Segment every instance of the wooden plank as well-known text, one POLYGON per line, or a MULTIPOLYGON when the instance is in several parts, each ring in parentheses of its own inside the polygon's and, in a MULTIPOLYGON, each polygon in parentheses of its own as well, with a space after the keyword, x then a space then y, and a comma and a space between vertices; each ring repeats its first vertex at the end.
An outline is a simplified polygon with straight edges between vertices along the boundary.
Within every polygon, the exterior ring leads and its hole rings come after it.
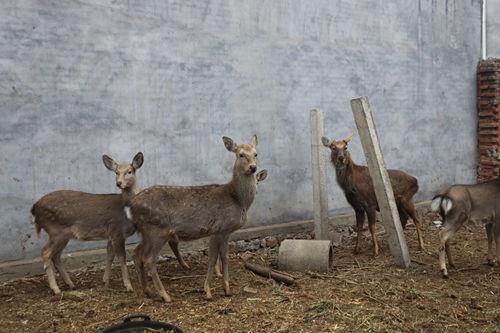
POLYGON ((371 112, 367 97, 359 97, 351 100, 351 106, 354 117, 373 184, 382 219, 387 235, 387 240, 396 264, 401 267, 408 267, 410 263, 409 253, 400 220, 392 188, 383 157, 378 138, 378 136, 371 112))
POLYGON ((314 212, 315 238, 319 240, 325 240, 329 239, 328 220, 328 201, 326 183, 326 171, 323 146, 321 142, 321 139, 324 134, 324 113, 318 110, 311 110, 310 113, 311 135, 311 157, 313 181, 313 200, 314 212))

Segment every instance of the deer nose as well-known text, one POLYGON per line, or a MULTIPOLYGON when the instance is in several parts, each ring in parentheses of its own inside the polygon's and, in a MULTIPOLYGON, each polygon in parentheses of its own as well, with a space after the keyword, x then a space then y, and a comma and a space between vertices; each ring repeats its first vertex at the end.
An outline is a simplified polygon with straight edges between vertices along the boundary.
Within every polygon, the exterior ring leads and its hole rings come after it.
POLYGON ((339 156, 338 158, 340 162, 343 162, 345 158, 343 157, 345 156, 339 156))
POLYGON ((116 183, 117 187, 120 187, 121 189, 122 183, 121 181, 117 181, 116 183))
POLYGON ((257 169, 258 168, 254 165, 251 165, 249 168, 249 169, 251 173, 255 173, 257 169))

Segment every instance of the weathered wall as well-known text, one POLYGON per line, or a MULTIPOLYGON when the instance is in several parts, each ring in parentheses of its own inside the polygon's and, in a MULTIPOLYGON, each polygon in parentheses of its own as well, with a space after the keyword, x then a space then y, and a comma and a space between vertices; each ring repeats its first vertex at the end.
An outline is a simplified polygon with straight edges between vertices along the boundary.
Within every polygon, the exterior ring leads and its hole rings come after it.
POLYGON ((487 40, 487 56, 490 57, 500 58, 500 0, 487 0, 486 4, 486 8, 487 16, 486 15, 487 22, 486 26, 487 40))
MULTIPOLYGON (((46 192, 64 188, 96 192, 116 192, 113 175, 103 167, 99 156, 106 152, 120 161, 129 160, 139 149, 145 153, 145 163, 139 174, 142 187, 159 183, 174 184, 194 184, 223 182, 229 179, 234 157, 223 146, 221 135, 229 135, 238 142, 248 141, 254 132, 259 136, 260 167, 269 169, 269 177, 262 186, 250 214, 251 226, 312 217, 312 192, 310 162, 309 109, 317 106, 327 112, 326 134, 339 138, 355 130, 348 100, 353 96, 369 95, 388 166, 403 169, 418 177, 420 184, 418 199, 429 199, 443 184, 474 181, 476 160, 475 69, 480 53, 480 1, 388 0, 241 1, 175 0, 166 1, 102 0, 59 1, 7 0, 0 3, 0 261, 38 255, 43 240, 36 241, 28 213, 32 203, 46 192)), ((348 209, 329 167, 329 193, 331 213, 348 209)), ((364 163, 359 140, 356 135, 351 145, 355 161, 364 163)), ((74 242, 71 249, 89 246, 74 242)))

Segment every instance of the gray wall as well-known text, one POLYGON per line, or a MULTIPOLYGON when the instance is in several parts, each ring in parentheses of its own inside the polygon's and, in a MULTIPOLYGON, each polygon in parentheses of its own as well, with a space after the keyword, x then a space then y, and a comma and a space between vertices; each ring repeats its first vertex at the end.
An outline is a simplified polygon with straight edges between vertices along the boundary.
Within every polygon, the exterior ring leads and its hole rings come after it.
MULTIPOLYGON (((44 240, 35 240, 29 214, 30 206, 45 193, 62 188, 96 192, 115 192, 114 175, 103 167, 99 156, 106 152, 119 161, 129 160, 139 149, 145 153, 145 164, 138 174, 143 187, 155 184, 194 184, 224 182, 229 179, 234 156, 225 150, 220 136, 227 135, 239 142, 248 141, 254 132, 259 136, 260 167, 269 169, 269 177, 262 185, 250 214, 249 226, 277 223, 312 217, 312 192, 310 162, 309 110, 317 106, 327 112, 326 134, 337 139, 355 131, 349 103, 351 97, 364 94, 370 97, 388 167, 404 169, 419 178, 420 186, 417 200, 427 200, 444 184, 474 181, 476 164, 475 67, 480 54, 480 1, 388 0, 240 1, 177 0, 165 1, 104 0, 56 1, 13 0, 0 2, 0 260, 37 256, 44 240)), ((350 211, 328 167, 331 212, 350 211)), ((364 163, 359 138, 356 134, 351 146, 355 161, 364 163)), ((74 242, 70 250, 91 245, 74 242)))
POLYGON ((487 31, 486 29, 487 37, 487 56, 490 57, 500 58, 500 0, 487 0, 486 5, 486 9, 487 17, 486 15, 487 23, 487 31))

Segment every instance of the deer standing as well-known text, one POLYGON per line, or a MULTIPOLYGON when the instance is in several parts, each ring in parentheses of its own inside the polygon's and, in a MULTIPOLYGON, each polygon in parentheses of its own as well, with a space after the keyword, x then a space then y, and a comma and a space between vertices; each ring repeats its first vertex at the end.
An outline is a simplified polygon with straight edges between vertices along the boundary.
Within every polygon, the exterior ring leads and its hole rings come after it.
MULTIPOLYGON (((369 228, 373 242, 373 250, 374 256, 378 255, 379 249, 375 231, 376 213, 379 209, 374 189, 372 180, 367 167, 355 164, 352 159, 350 153, 347 149, 348 144, 352 138, 352 134, 344 139, 340 140, 330 140, 326 137, 322 137, 322 143, 331 150, 331 161, 336 171, 336 178, 337 182, 343 191, 348 202, 354 210, 356 215, 357 235, 356 244, 354 253, 359 253, 360 241, 366 213, 368 220, 369 228)), ((424 250, 424 244, 420 229, 421 225, 416 212, 412 198, 418 190, 418 183, 417 179, 400 170, 387 170, 393 189, 394 195, 403 229, 410 217, 415 223, 420 250, 424 250)))
MULTIPOLYGON (((139 190, 136 177, 136 172, 143 164, 143 154, 139 152, 130 164, 118 164, 105 154, 102 158, 105 166, 116 173, 116 184, 121 190, 122 194, 94 194, 76 191, 65 190, 52 192, 44 196, 34 204, 31 210, 33 220, 38 237, 42 228, 48 235, 48 241, 42 250, 42 258, 50 287, 55 294, 59 294, 60 290, 55 280, 55 270, 56 268, 69 288, 74 288, 74 284, 61 262, 61 254, 70 239, 85 241, 107 239, 107 258, 103 281, 108 288, 113 259, 116 255, 120 262, 123 281, 128 292, 133 290, 129 277, 126 263, 125 240, 135 232, 135 227, 126 217, 123 211, 124 206, 139 190)), ((182 266, 187 267, 179 253, 176 244, 171 243, 172 248, 182 266)))
POLYGON ((240 228, 246 223, 248 210, 254 199, 257 185, 255 173, 257 169, 257 138, 254 134, 250 144, 236 144, 231 138, 223 137, 225 148, 236 155, 231 182, 223 185, 212 185, 183 187, 165 186, 155 186, 144 190, 132 199, 130 203, 129 214, 142 237, 141 241, 134 251, 134 260, 141 288, 149 295, 153 294, 147 283, 147 275, 151 276, 156 293, 166 302, 170 302, 171 298, 165 289, 161 281, 156 268, 157 256, 166 241, 175 240, 188 241, 210 236, 208 256, 208 268, 204 288, 207 299, 211 299, 212 295, 210 285, 217 259, 221 259, 225 295, 230 295, 228 264, 228 242, 230 234, 240 228))
POLYGON ((496 260, 500 260, 500 178, 482 183, 473 185, 453 185, 442 193, 435 196, 431 203, 431 210, 440 214, 443 220, 442 229, 439 233, 440 244, 439 251, 439 265, 443 278, 448 278, 448 272, 446 266, 445 252, 449 263, 450 267, 455 267, 451 254, 450 241, 458 230, 465 224, 470 222, 485 225, 488 242, 488 255, 487 260, 490 265, 494 265, 496 260), (495 240, 496 254, 493 250, 493 240, 495 240))

